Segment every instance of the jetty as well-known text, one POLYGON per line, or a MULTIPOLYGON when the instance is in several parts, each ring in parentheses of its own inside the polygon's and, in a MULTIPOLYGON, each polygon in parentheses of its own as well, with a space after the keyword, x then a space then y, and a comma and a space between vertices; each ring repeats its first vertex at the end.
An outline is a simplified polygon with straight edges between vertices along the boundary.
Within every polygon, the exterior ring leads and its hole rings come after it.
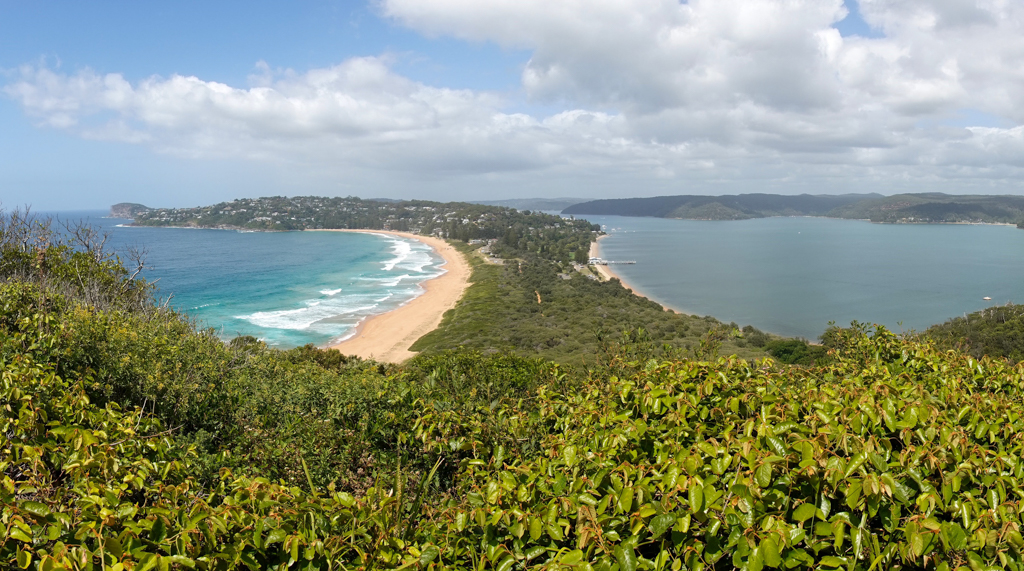
POLYGON ((602 258, 594 258, 590 258, 587 265, 606 265, 635 264, 638 263, 634 260, 626 260, 622 261, 608 260, 603 260, 602 258))

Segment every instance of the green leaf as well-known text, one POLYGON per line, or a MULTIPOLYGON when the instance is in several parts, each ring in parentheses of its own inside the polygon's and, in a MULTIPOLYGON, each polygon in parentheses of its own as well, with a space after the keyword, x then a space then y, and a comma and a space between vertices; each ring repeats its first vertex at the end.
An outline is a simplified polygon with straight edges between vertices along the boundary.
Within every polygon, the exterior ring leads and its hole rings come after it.
POLYGON ((157 516, 150 531, 150 541, 157 543, 162 542, 166 536, 166 526, 161 516, 157 516))
POLYGON ((264 548, 272 544, 282 542, 286 538, 287 534, 283 529, 277 528, 279 529, 274 529, 269 532, 264 543, 264 548))
POLYGON ((439 548, 432 544, 422 547, 419 563, 421 566, 425 566, 436 559, 439 555, 439 548))
POLYGON ((853 481, 848 486, 845 493, 846 499, 846 504, 850 509, 854 509, 857 507, 863 488, 863 483, 860 481, 853 481))
POLYGON ((526 561, 528 562, 543 554, 547 551, 545 547, 541 546, 535 546, 525 552, 524 556, 526 561))
POLYGON ((44 518, 50 514, 49 508, 45 505, 41 503, 32 501, 26 501, 22 503, 21 508, 26 511, 37 517, 44 518))
POLYGON ((831 503, 827 497, 823 493, 819 499, 819 503, 818 507, 824 515, 823 517, 827 519, 831 511, 831 503))
POLYGON ((859 469, 868 459, 867 451, 862 451, 853 457, 845 470, 844 477, 849 477, 859 469))
POLYGON ((496 571, 509 571, 515 563, 515 558, 511 555, 506 555, 497 566, 496 571))
POLYGON ((533 541, 538 541, 541 537, 543 533, 543 523, 541 518, 535 516, 530 518, 529 529, 530 536, 533 541))
POLYGON ((110 554, 116 559, 120 559, 123 554, 123 548, 117 537, 108 537, 103 539, 103 547, 104 551, 110 554))
POLYGON ((772 468, 770 463, 764 463, 756 470, 754 479, 758 486, 762 488, 765 488, 769 486, 771 482, 772 468))
POLYGON ((496 504, 499 499, 500 488, 497 482, 493 481, 487 483, 486 490, 486 502, 489 504, 496 504))
POLYGON ((562 448, 562 457, 565 464, 570 467, 574 465, 576 461, 577 454, 577 450, 575 446, 570 445, 562 448))
POLYGON ((168 561, 189 568, 195 568, 195 564, 194 560, 184 556, 178 555, 170 555, 162 558, 162 561, 168 561))
POLYGON ((816 513, 816 509, 814 505, 810 503, 804 503, 797 507, 793 512, 792 519, 797 522, 803 522, 813 517, 816 513))
POLYGON ((746 569, 749 571, 761 571, 764 566, 764 559, 760 547, 757 547, 752 550, 748 556, 746 569))
POLYGON ((967 542, 967 536, 962 527, 956 523, 949 522, 941 524, 941 532, 946 542, 951 550, 962 550, 966 548, 967 542))
POLYGON ((767 436, 766 440, 769 446, 776 455, 784 457, 788 454, 785 444, 782 439, 781 439, 776 436, 767 436))
POLYGON ((822 557, 820 561, 821 565, 829 567, 838 568, 846 567, 847 563, 843 558, 832 556, 826 556, 822 557))
POLYGON ((618 506, 621 512, 628 513, 632 511, 633 497, 633 492, 632 488, 627 486, 623 488, 618 498, 618 506))
POLYGON ((32 561, 32 555, 31 551, 19 549, 16 557, 18 566, 22 569, 27 569, 30 565, 32 561))
POLYGON ((923 555, 924 549, 924 543, 925 543, 923 535, 915 532, 910 534, 910 544, 912 552, 915 557, 919 557, 923 555))
POLYGON ((689 489, 689 499, 690 509, 692 513, 699 513, 704 511, 704 500, 703 487, 694 482, 692 482, 689 489))
POLYGON ((32 538, 26 534, 19 528, 16 527, 11 529, 9 533, 9 537, 13 538, 26 543, 32 543, 32 538))
POLYGON ((764 560, 764 564, 769 567, 776 568, 782 564, 782 560, 778 543, 774 535, 769 535, 761 542, 759 547, 764 560))
POLYGON ((572 566, 576 565, 582 561, 584 555, 582 551, 578 549, 566 553, 561 559, 560 562, 563 565, 572 566))
POLYGON ((662 514, 652 519, 650 523, 650 530, 653 538, 659 537, 675 525, 676 517, 671 514, 662 514))
POLYGON ((620 544, 614 548, 614 555, 621 571, 636 571, 638 565, 638 561, 632 545, 627 543, 628 544, 620 544))
POLYGON ((158 563, 159 557, 151 553, 146 553, 141 555, 141 559, 138 566, 135 569, 135 571, 147 571, 155 567, 158 563))

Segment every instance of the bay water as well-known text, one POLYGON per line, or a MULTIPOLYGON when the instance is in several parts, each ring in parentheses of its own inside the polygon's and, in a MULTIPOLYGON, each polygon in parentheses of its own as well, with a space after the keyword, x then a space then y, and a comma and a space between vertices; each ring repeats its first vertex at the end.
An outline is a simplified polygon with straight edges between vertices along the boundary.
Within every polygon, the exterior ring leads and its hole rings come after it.
POLYGON ((609 236, 599 242, 603 258, 611 260, 636 260, 636 265, 616 265, 611 268, 644 295, 664 305, 688 313, 713 316, 727 323, 748 324, 773 333, 816 340, 831 321, 844 327, 854 320, 883 325, 894 331, 921 330, 944 320, 998 304, 1024 301, 1024 231, 1011 226, 981 225, 882 225, 862 221, 799 217, 786 217, 731 221, 702 221, 589 215, 587 219, 601 224, 609 236))
POLYGON ((444 260, 420 241, 380 234, 319 231, 293 232, 242 232, 232 230, 128 227, 129 220, 104 218, 105 211, 52 213, 58 220, 81 220, 110 234, 108 244, 115 252, 132 246, 146 251, 145 279, 156 282, 160 298, 170 297, 170 306, 185 312, 226 340, 241 335, 252 335, 275 347, 287 348, 310 343, 322 346, 353 336, 358 324, 368 317, 395 309, 423 293, 422 282, 442 274, 444 260))

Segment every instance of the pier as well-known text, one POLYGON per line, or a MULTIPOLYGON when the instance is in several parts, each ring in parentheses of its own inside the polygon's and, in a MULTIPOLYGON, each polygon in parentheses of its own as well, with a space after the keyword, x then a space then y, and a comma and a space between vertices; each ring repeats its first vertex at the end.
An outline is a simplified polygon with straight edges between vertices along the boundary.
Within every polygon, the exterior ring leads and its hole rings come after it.
POLYGON ((638 263, 634 260, 617 261, 611 260, 604 260, 600 258, 591 258, 588 262, 589 265, 612 265, 633 264, 638 263))

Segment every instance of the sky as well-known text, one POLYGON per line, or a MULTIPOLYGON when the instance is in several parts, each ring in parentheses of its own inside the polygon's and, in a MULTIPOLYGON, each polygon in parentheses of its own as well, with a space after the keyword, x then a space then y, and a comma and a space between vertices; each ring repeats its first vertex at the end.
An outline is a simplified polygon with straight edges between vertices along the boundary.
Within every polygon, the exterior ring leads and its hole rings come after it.
POLYGON ((55 210, 102 208, 123 200, 158 207, 198 206, 241 197, 303 195, 475 200, 527 197, 616 197, 679 194, 906 192, 1024 195, 1024 1, 1004 0, 433 0, 93 2, 0 0, 0 206, 55 210))

